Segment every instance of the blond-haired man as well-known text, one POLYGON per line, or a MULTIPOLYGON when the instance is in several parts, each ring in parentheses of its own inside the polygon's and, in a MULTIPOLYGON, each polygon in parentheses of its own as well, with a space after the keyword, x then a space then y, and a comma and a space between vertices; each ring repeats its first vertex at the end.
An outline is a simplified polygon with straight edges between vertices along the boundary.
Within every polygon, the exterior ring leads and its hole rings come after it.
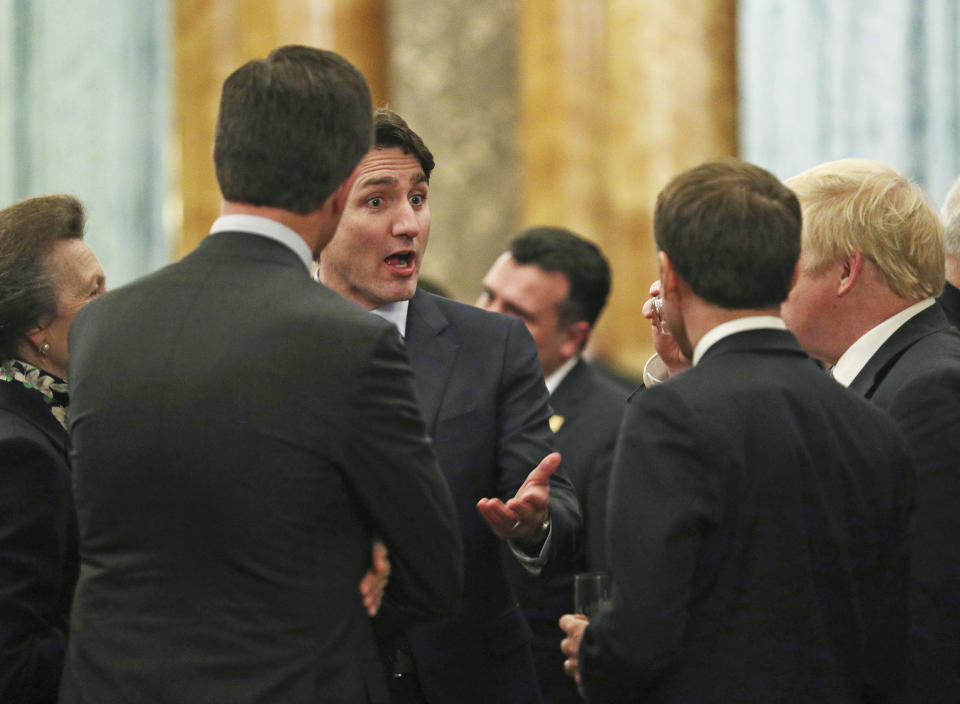
POLYGON ((960 544, 960 347, 960 333, 952 327, 935 299, 944 285, 944 237, 942 224, 921 189, 891 167, 875 161, 847 159, 819 165, 787 181, 800 200, 803 213, 803 244, 796 284, 782 308, 782 318, 810 354, 831 365, 834 379, 888 411, 899 424, 911 445, 918 473, 918 486, 910 600, 912 696, 915 701, 951 701, 960 687, 960 544))
POLYGON ((947 194, 941 213, 945 228, 946 260, 946 280, 943 292, 938 300, 953 325, 960 328, 960 177, 958 177, 947 194))

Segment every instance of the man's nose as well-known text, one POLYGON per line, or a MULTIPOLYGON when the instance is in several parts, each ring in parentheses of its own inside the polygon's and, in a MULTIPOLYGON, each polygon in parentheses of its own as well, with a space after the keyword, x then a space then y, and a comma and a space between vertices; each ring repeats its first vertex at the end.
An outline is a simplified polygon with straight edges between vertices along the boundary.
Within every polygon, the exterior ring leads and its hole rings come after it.
POLYGON ((406 201, 398 207, 393 223, 392 232, 393 236, 400 236, 415 237, 422 233, 420 223, 411 204, 406 201))

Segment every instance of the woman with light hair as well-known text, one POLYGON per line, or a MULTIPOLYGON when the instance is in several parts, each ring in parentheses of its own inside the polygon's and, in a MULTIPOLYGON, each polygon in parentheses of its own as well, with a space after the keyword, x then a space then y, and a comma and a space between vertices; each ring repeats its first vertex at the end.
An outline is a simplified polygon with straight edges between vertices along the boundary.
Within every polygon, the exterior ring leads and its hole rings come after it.
POLYGON ((72 496, 69 462, 67 368, 69 327, 75 314, 84 304, 105 290, 104 274, 96 257, 83 240, 84 211, 79 201, 69 195, 52 195, 26 199, 0 211, 0 701, 33 704, 55 702, 63 663, 71 600, 78 573, 77 532, 72 496))

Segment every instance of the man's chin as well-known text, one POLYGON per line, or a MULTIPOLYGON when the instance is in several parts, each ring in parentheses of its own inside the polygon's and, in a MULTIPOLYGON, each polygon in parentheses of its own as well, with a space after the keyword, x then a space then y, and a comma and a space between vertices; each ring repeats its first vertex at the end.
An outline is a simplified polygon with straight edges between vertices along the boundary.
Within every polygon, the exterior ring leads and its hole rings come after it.
POLYGON ((395 282, 389 288, 384 297, 385 300, 392 303, 408 300, 413 297, 416 292, 418 278, 414 276, 402 281, 395 282))

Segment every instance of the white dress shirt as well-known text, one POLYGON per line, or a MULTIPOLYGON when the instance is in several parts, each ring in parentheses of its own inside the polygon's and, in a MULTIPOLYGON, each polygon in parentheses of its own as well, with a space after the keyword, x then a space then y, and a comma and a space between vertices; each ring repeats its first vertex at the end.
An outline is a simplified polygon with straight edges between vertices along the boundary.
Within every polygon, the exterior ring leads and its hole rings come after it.
POLYGON ((231 214, 218 217, 211 228, 210 233, 233 232, 253 233, 279 242, 293 251, 303 262, 309 272, 312 265, 312 252, 304 239, 292 229, 277 221, 259 216, 244 214, 231 214))
POLYGON ((849 386, 883 344, 901 327, 910 319, 935 303, 935 299, 930 297, 912 305, 887 319, 864 334, 845 351, 831 371, 833 378, 844 386, 849 386))
POLYGON ((774 329, 785 330, 786 326, 782 319, 776 316, 747 316, 749 317, 738 318, 718 325, 704 334, 695 346, 692 361, 693 365, 697 364, 709 348, 724 338, 737 333, 753 330, 764 329, 774 329))
POLYGON ((405 339, 405 334, 409 304, 409 299, 405 300, 388 303, 370 311, 373 313, 393 324, 398 330, 401 336, 405 339))
POLYGON ((552 395, 579 360, 580 356, 576 355, 565 362, 547 377, 545 379, 545 383, 549 394, 552 395))

